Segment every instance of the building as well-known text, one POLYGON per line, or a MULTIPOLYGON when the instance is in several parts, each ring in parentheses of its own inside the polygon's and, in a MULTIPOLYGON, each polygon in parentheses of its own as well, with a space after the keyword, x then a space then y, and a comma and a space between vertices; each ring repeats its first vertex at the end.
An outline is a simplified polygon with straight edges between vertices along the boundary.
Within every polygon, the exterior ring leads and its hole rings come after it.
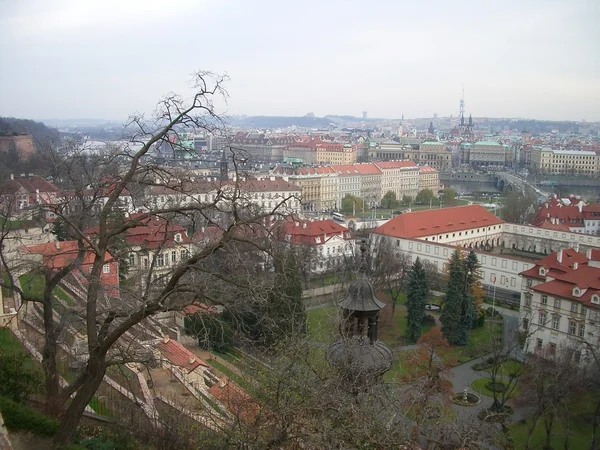
POLYGON ((572 232, 597 235, 600 231, 600 205, 595 204, 591 205, 587 205, 579 198, 574 197, 568 198, 559 198, 555 196, 540 205, 532 222, 532 225, 560 231, 568 230, 572 232))
POLYGON ((356 196, 362 199, 366 203, 372 205, 378 204, 381 199, 381 178, 382 172, 376 164, 366 163, 343 165, 333 165, 332 168, 338 173, 340 201, 348 194, 356 196))
POLYGON ((51 218, 55 217, 51 210, 52 205, 58 204, 61 197, 61 191, 52 183, 39 176, 30 174, 27 176, 16 177, 11 174, 11 178, 0 185, 0 204, 7 208, 5 214, 16 214, 23 215, 23 219, 30 219, 34 216, 43 215, 44 217, 51 218))
POLYGON ((290 144, 285 147, 283 151, 283 155, 284 159, 300 159, 303 164, 316 164, 318 160, 317 157, 317 150, 316 141, 312 140, 314 141, 304 142, 301 141, 290 144))
MULTIPOLYGON (((67 267, 75 261, 79 254, 79 241, 56 241, 42 244, 23 246, 24 258, 29 260, 35 266, 41 264, 50 271, 55 272, 67 267)), ((100 285, 103 289, 105 296, 111 298, 120 298, 119 285, 119 267, 116 259, 106 251, 104 258, 104 263, 100 276, 100 285)), ((88 278, 96 257, 96 253, 90 248, 86 248, 81 263, 71 270, 70 274, 85 286, 88 284, 88 278)))
POLYGON ((401 199, 405 196, 415 198, 419 191, 419 183, 420 175, 419 167, 412 160, 405 160, 401 161, 384 161, 375 163, 377 167, 381 170, 381 191, 380 198, 390 191, 395 192, 397 199, 401 199))
POLYGON ((302 210, 309 211, 320 211, 326 209, 334 209, 340 207, 339 200, 339 189, 336 185, 336 181, 331 178, 337 178, 337 173, 331 166, 307 167, 301 167, 295 168, 282 166, 278 166, 271 172, 277 176, 282 176, 286 178, 300 189, 302 210))
POLYGON ((21 159, 29 159, 35 152, 35 147, 33 137, 32 135, 17 135, 15 136, 11 135, 9 136, 0 136, 0 154, 4 153, 8 153, 12 150, 16 151, 21 159))
POLYGON ((414 160, 418 164, 425 164, 440 170, 445 170, 452 167, 452 152, 447 147, 446 142, 431 141, 427 141, 420 144, 418 151, 412 151, 405 154, 405 158, 414 160))
POLYGON ((503 145, 497 142, 489 141, 476 141, 470 148, 465 146, 465 150, 468 150, 468 157, 463 158, 464 161, 474 166, 505 166, 510 158, 510 149, 505 148, 503 145))
POLYGON ((316 153, 317 163, 324 164, 356 164, 358 151, 357 147, 350 144, 342 144, 327 142, 321 142, 316 144, 316 153))
POLYGON ((339 268, 354 261, 355 250, 354 241, 348 228, 329 219, 312 221, 291 217, 283 222, 280 234, 283 240, 291 245, 305 249, 305 259, 313 273, 320 273, 339 268))
POLYGON ((546 355, 553 355, 560 351, 568 351, 574 364, 590 360, 590 349, 597 350, 599 345, 600 303, 600 252, 596 250, 588 250, 586 254, 580 252, 575 249, 564 249, 555 252, 536 262, 535 266, 520 273, 522 278, 521 319, 520 327, 527 335, 525 349, 528 353, 542 352, 546 355))
POLYGON ((531 151, 531 170, 538 173, 553 174, 567 174, 598 175, 598 156, 594 151, 572 150, 556 150, 546 147, 534 147, 531 151))
POLYGON ((383 225, 374 229, 372 233, 393 238, 406 238, 448 244, 470 248, 492 248, 502 244, 502 225, 504 221, 498 218, 486 209, 479 205, 468 205, 457 207, 426 210, 401 214, 391 219, 383 225))
POLYGON ((436 197, 440 188, 440 183, 439 172, 434 168, 425 164, 424 166, 419 166, 419 191, 426 189, 430 189, 436 197))
POLYGON ((405 144, 390 140, 379 142, 374 146, 369 148, 369 158, 372 160, 400 160, 405 159, 405 152, 410 152, 411 147, 405 144))
POLYGON ((285 147, 295 142, 294 136, 286 136, 270 137, 262 133, 257 133, 239 132, 231 138, 228 146, 231 152, 237 154, 244 153, 251 159, 255 161, 269 162, 283 160, 284 151, 285 147))

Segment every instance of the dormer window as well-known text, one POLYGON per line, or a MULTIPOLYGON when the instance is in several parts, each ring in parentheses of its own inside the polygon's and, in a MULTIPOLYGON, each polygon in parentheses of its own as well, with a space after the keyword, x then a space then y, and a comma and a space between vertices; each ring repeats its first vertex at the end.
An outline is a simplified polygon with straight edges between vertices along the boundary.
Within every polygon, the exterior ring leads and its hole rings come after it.
POLYGON ((541 276, 545 276, 546 274, 546 269, 544 267, 540 267, 539 270, 539 275, 541 276))
POLYGON ((181 234, 177 233, 176 235, 175 233, 175 241, 177 242, 181 242, 182 239, 181 234))
POLYGON ((591 297, 591 302, 594 304, 600 304, 600 296, 597 294, 593 294, 591 297))
POLYGON ((576 285, 573 289, 572 294, 573 296, 578 297, 581 295, 581 291, 576 285))

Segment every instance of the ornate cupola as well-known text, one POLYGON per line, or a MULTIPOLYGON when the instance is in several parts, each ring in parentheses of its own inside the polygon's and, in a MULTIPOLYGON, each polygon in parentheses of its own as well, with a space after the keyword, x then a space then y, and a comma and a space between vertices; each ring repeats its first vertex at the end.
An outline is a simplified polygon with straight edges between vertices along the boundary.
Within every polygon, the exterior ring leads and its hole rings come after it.
POLYGON ((377 339, 377 332, 379 311, 386 305, 378 299, 372 284, 368 279, 366 273, 366 253, 367 249, 364 239, 360 245, 361 257, 359 272, 356 279, 349 286, 347 296, 337 302, 342 314, 340 329, 341 339, 331 345, 328 350, 327 357, 330 364, 338 370, 342 378, 352 382, 354 388, 361 384, 364 389, 371 382, 376 380, 391 367, 393 356, 389 347, 377 339))

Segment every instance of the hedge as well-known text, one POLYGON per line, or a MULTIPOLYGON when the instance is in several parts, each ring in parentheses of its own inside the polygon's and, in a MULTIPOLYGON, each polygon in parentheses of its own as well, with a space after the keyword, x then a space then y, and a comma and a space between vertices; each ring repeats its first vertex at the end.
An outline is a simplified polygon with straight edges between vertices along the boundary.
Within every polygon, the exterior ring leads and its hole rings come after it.
POLYGON ((0 396, 0 412, 2 413, 6 427, 10 430, 26 430, 41 436, 53 436, 58 432, 59 426, 59 420, 48 418, 39 412, 25 405, 17 403, 12 400, 0 396))

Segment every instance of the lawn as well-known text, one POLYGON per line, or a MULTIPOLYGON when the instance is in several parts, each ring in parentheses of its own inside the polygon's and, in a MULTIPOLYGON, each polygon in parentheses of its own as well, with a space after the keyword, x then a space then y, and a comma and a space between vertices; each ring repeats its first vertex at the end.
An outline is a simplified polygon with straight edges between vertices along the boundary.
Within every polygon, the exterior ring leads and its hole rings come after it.
MULTIPOLYGON (((25 296, 32 297, 41 297, 43 294, 45 286, 45 278, 40 274, 27 273, 23 275, 19 278, 20 284, 25 296)), ((69 306, 73 306, 73 301, 60 287, 56 287, 53 291, 54 295, 64 302, 69 306)))
POLYGON ((252 387, 248 380, 244 379, 244 378, 221 363, 213 359, 209 359, 205 361, 213 367, 223 375, 227 377, 244 389, 247 390, 252 387))
POLYGON ((439 352, 439 356, 447 363, 460 364, 475 358, 481 356, 485 350, 482 347, 489 343, 490 329, 489 327, 493 326, 498 327, 498 324, 486 322, 486 326, 473 329, 469 331, 470 336, 468 344, 465 346, 452 346, 448 349, 439 352))
MULTIPOLYGON (((576 449, 583 449, 590 448, 590 442, 592 434, 592 424, 595 405, 593 396, 583 393, 572 399, 570 403, 572 413, 570 425, 569 448, 576 449)), ((528 420, 512 423, 509 427, 510 434, 514 443, 514 448, 519 449, 524 448, 526 444, 530 422, 528 420)), ((551 446, 555 449, 564 448, 565 432, 564 422, 558 419, 552 430, 551 446)), ((534 430, 530 446, 531 450, 542 449, 544 444, 545 436, 543 421, 539 420, 534 430)))
POLYGON ((318 308, 307 311, 308 331, 309 340, 321 343, 331 343, 335 341, 339 335, 337 328, 339 321, 339 309, 331 305, 330 307, 318 308))

